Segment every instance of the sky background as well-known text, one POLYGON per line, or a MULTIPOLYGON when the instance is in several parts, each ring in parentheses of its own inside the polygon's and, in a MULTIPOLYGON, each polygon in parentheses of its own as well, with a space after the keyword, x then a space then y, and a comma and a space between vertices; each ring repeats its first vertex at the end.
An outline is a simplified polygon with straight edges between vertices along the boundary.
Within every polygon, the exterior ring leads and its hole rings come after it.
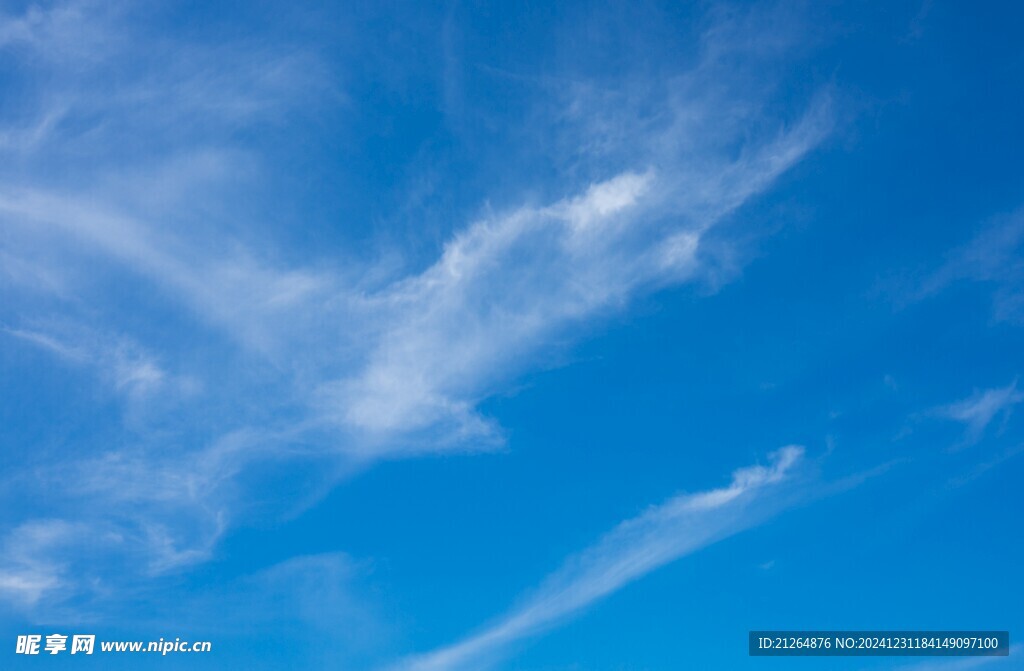
MULTIPOLYGON (((786 669, 792 661, 747 657, 749 629, 993 629, 1024 632, 1024 346, 1024 49, 1024 12, 1014 3, 404 3, 8 2, 0 3, 0 632, 2 668, 488 670, 786 669), (17 634, 95 634, 99 640, 211 640, 209 655, 15 656, 17 634)), ((980 660, 802 659, 807 669, 1024 669, 1017 646, 1009 658, 980 660)))

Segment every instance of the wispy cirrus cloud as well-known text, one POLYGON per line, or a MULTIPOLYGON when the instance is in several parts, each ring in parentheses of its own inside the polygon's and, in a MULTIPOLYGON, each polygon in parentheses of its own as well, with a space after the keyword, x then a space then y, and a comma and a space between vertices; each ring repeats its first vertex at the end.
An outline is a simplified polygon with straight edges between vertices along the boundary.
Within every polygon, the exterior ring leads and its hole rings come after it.
POLYGON ((668 166, 621 174, 591 185, 582 193, 540 208, 526 208, 475 224, 449 242, 440 260, 422 274, 401 281, 381 293, 368 296, 365 304, 377 313, 366 321, 380 327, 366 364, 357 377, 330 382, 322 388, 330 405, 342 408, 341 421, 358 428, 388 433, 426 428, 440 421, 455 421, 457 435, 493 435, 493 427, 471 411, 473 405, 546 348, 544 344, 563 338, 587 320, 599 319, 620 310, 636 296, 700 277, 705 268, 700 244, 708 230, 788 168, 821 140, 828 126, 823 110, 817 107, 793 127, 728 165, 723 173, 710 173, 699 184, 668 166))
POLYGON ((218 585, 201 593, 189 602, 168 608, 165 617, 168 623, 181 622, 198 610, 207 614, 203 628, 222 640, 241 639, 249 641, 256 631, 262 640, 276 643, 284 652, 285 663, 320 668, 338 666, 349 668, 369 668, 380 652, 393 644, 393 628, 366 586, 373 572, 372 564, 357 561, 345 554, 337 552, 293 557, 224 585, 218 585), (304 644, 295 646, 296 639, 304 644))
POLYGON ((589 606, 659 567, 768 519, 792 501, 790 488, 803 454, 803 448, 789 445, 773 453, 769 466, 752 466, 735 471, 728 486, 699 493, 679 495, 620 524, 589 548, 569 559, 518 606, 481 631, 451 645, 403 661, 396 667, 418 671, 452 671, 490 668, 508 646, 522 639, 539 634, 577 614, 589 606))
MULTIPOLYGON (((129 7, 71 2, 0 19, 0 47, 20 57, 20 76, 33 84, 14 117, 0 119, 19 169, 0 171, 0 273, 13 280, 7 290, 20 298, 0 312, 9 339, 32 343, 77 366, 90 360, 115 387, 147 391, 147 401, 159 410, 173 378, 194 383, 147 432, 133 426, 116 445, 84 441, 62 467, 30 481, 65 493, 62 502, 29 518, 88 524, 114 553, 130 553, 151 576, 209 558, 223 530, 253 516, 307 502, 352 470, 378 460, 420 453, 489 448, 502 443, 502 429, 477 408, 527 371, 550 365, 567 347, 642 296, 707 276, 711 233, 816 148, 830 134, 833 116, 828 89, 817 92, 795 116, 770 113, 771 86, 753 86, 766 58, 786 59, 785 40, 747 50, 733 16, 707 30, 694 68, 643 87, 659 115, 649 123, 629 105, 621 117, 605 118, 585 81, 573 89, 571 112, 550 123, 596 167, 544 189, 556 194, 540 204, 528 201, 458 224, 437 258, 423 269, 382 275, 369 263, 349 268, 341 257, 313 266, 291 262, 237 221, 238 193, 217 187, 243 173, 254 190, 267 175, 251 170, 261 148, 233 134, 282 124, 311 106, 341 104, 332 68, 310 49, 289 41, 209 43, 154 36, 129 7), (253 504, 267 480, 286 477, 299 481, 285 502, 253 504), (140 316, 157 311, 177 337, 140 326, 140 316), (210 363, 204 372, 189 366, 197 357, 210 363), (216 213, 195 213, 196 199, 216 213), (71 51, 47 51, 54 42, 71 51)), ((9 538, 25 520, 7 523, 9 538)))
POLYGON ((308 106, 325 100, 338 101, 342 96, 323 60, 312 51, 284 38, 247 41, 244 37, 214 41, 167 34, 155 29, 150 17, 130 3, 68 0, 41 5, 32 4, 20 14, 0 14, 0 49, 19 58, 19 69, 13 72, 15 82, 22 87, 18 103, 5 112, 12 115, 0 136, 9 138, 8 149, 35 150, 27 159, 39 158, 39 150, 61 155, 65 160, 103 162, 116 155, 125 156, 125 140, 157 157, 183 149, 182 142, 224 144, 219 138, 233 130, 257 123, 276 123, 300 101, 308 106))
POLYGON ((976 391, 969 397, 935 409, 934 414, 964 424, 966 428, 966 439, 970 442, 975 442, 981 438, 989 425, 997 416, 1007 416, 1014 406, 1024 400, 1024 393, 1018 390, 1016 380, 1004 387, 976 391))
POLYGON ((32 605, 48 592, 63 586, 65 566, 62 561, 54 555, 54 551, 62 549, 76 529, 74 525, 61 520, 38 520, 20 525, 9 533, 0 547, 0 593, 9 600, 22 605, 32 605))
POLYGON ((1 329, 7 334, 51 353, 71 364, 91 367, 117 391, 137 400, 170 384, 181 390, 190 386, 187 379, 174 380, 154 357, 137 344, 128 340, 54 325, 45 328, 1 329))
POLYGON ((1024 318, 1024 210, 1018 210, 1007 215, 996 217, 973 239, 950 253, 944 265, 927 278, 921 290, 921 295, 929 295, 957 282, 976 282, 986 284, 992 287, 993 318, 998 321, 1019 322, 1024 318))
POLYGON ((53 62, 83 61, 90 62, 105 55, 119 41, 106 28, 124 7, 121 2, 105 3, 84 0, 72 1, 48 5, 31 4, 20 15, 5 15, 0 26, 0 47, 25 50, 37 57, 53 62))

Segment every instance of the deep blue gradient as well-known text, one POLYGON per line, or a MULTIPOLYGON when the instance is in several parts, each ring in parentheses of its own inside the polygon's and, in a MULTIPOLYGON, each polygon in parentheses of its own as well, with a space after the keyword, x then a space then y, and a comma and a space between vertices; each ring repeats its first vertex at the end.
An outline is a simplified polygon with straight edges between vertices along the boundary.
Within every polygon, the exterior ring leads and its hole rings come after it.
MULTIPOLYGON (((67 3, 4 4, 0 32, 0 668, 417 669, 964 669, 957 660, 748 658, 748 629, 1009 629, 1012 643, 1024 633, 1024 163, 1024 9, 1015 3, 464 3, 293 7, 290 3, 67 3), (93 633, 100 640, 209 639, 208 654, 14 655, 17 635, 93 633), (715 489, 738 498, 701 507, 685 496, 715 489), (801 446, 803 456, 786 466, 784 446, 801 446)), ((983 659, 981 668, 1024 668, 1019 646, 1008 659, 983 659)))

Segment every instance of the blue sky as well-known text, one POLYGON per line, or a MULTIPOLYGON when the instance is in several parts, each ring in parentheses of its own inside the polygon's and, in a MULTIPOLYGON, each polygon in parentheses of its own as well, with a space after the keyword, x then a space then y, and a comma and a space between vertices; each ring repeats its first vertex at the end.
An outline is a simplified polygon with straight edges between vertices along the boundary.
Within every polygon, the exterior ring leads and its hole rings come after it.
MULTIPOLYGON (((0 621, 5 667, 503 670, 790 668, 785 660, 746 657, 748 629, 1005 629, 1024 630, 1024 489, 1024 181, 1023 12, 1012 3, 454 3, 448 4, 66 2, 4 2, 0 14, 0 621), (17 634, 92 633, 105 640, 209 639, 210 655, 27 658, 13 654, 17 634)), ((889 659, 801 660, 809 669, 1021 669, 1017 647, 1009 659, 913 662, 889 659)))

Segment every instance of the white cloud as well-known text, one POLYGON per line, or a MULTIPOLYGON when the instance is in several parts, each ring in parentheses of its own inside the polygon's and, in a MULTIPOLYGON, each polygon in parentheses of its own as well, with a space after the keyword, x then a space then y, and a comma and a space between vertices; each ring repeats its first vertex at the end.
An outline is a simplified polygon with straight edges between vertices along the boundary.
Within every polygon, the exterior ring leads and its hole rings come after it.
POLYGON ((60 586, 61 582, 53 573, 45 568, 19 566, 17 567, 0 567, 0 593, 18 603, 30 605, 34 604, 41 598, 44 593, 50 592, 60 586))
POLYGON ((600 599, 670 562, 765 520, 786 505, 785 491, 779 492, 778 485, 791 477, 803 453, 802 447, 791 446, 775 451, 770 466, 755 466, 736 470, 729 486, 700 493, 681 495, 620 524, 591 547, 569 559, 520 605, 483 630, 447 647, 403 661, 397 668, 427 671, 477 670, 489 667, 506 647, 521 639, 538 634, 571 617, 600 599))
MULTIPOLYGON (((65 493, 68 510, 115 537, 150 572, 166 571, 209 556, 222 530, 245 515, 265 482, 282 472, 303 473, 302 495, 311 496, 362 463, 411 453, 485 448, 502 442, 502 428, 477 409, 527 371, 550 365, 572 343, 641 296, 704 276, 709 233, 819 145, 831 128, 830 96, 823 92, 790 118, 769 113, 770 85, 752 86, 767 57, 783 57, 777 45, 762 45, 740 58, 723 56, 738 27, 708 35, 704 58, 690 71, 647 86, 659 119, 647 124, 637 106, 596 104, 586 83, 574 87, 567 139, 579 146, 574 156, 598 157, 584 179, 571 170, 546 188, 551 198, 493 212, 455 230, 440 256, 424 270, 382 280, 370 263, 348 268, 340 257, 316 266, 294 263, 255 233, 266 221, 239 221, 239 193, 217 189, 235 174, 246 174, 246 189, 260 189, 258 146, 226 141, 237 128, 258 129, 282 122, 326 99, 339 103, 331 73, 312 47, 284 42, 197 44, 162 35, 147 42, 127 4, 108 7, 73 2, 0 19, 0 46, 23 55, 24 76, 39 88, 22 100, 17 118, 0 117, 0 151, 20 152, 16 169, 0 169, 0 272, 15 280, 10 293, 29 298, 2 308, 8 334, 49 350, 74 365, 89 365, 139 407, 152 407, 153 431, 135 422, 116 445, 77 444, 70 462, 39 481, 65 493), (173 321, 173 343, 137 326, 156 310, 173 321), (198 358, 206 365, 204 380, 177 373, 198 358), (194 213, 197 200, 217 215, 194 213), (144 158, 124 156, 126 146, 144 158)), ((610 95, 628 103, 625 86, 610 95)))
POLYGON ((283 651, 280 663, 296 668, 373 668, 380 654, 394 645, 392 620, 380 608, 379 597, 368 584, 373 584, 373 563, 356 561, 341 552, 294 557, 240 577, 197 587, 185 595, 175 586, 167 586, 146 603, 123 603, 118 620, 130 619, 137 631, 167 632, 188 623, 191 629, 201 632, 223 650, 260 645, 265 650, 283 651))
POLYGON ((948 482, 951 487, 959 487, 968 484, 1024 452, 1024 444, 1020 444, 1003 450, 990 459, 976 464, 964 472, 951 478, 948 482))
POLYGON ((1024 317, 1024 210, 1018 210, 1008 215, 997 217, 971 241, 951 252, 946 263, 926 280, 920 291, 921 296, 931 295, 956 282, 969 281, 984 283, 992 287, 993 316, 997 321, 1020 322, 1024 317))
POLYGON ((69 64, 91 62, 106 52, 112 43, 116 43, 116 35, 108 29, 108 24, 120 3, 114 2, 93 2, 86 0, 75 0, 69 2, 57 3, 45 8, 35 4, 30 5, 21 15, 10 15, 0 16, 0 48, 28 49, 37 57, 69 64))
POLYGON ((474 405, 543 352, 546 343, 563 338, 586 320, 599 319, 624 307, 634 296, 698 277, 703 269, 699 251, 705 233, 787 169, 820 140, 827 126, 817 107, 795 126, 718 170, 705 171, 700 178, 680 172, 677 165, 625 173, 590 185, 582 194, 542 207, 528 207, 476 223, 448 243, 439 261, 418 276, 405 279, 379 293, 367 296, 362 305, 365 321, 375 328, 367 362, 359 375, 325 383, 320 389, 324 407, 336 407, 335 420, 372 434, 414 431, 440 423, 455 426, 457 435, 494 438, 495 427, 471 411, 474 405))
POLYGON ((151 279, 168 295, 186 303, 206 320, 227 330, 241 342, 255 349, 272 354, 282 330, 294 334, 311 316, 302 312, 313 307, 306 298, 318 293, 322 304, 327 301, 322 291, 329 283, 313 271, 278 269, 261 264, 245 252, 230 254, 211 252, 209 248, 219 249, 223 246, 210 239, 196 247, 155 226, 128 216, 114 214, 83 199, 71 198, 59 193, 34 190, 19 190, 0 194, 0 217, 12 226, 33 232, 46 244, 65 246, 65 263, 80 263, 93 261, 86 252, 99 253, 122 268, 151 279))
POLYGON ((313 379, 313 404, 320 419, 362 436, 354 451, 390 452, 389 440, 399 433, 405 446, 421 449, 408 436, 433 427, 444 427, 438 444, 462 444, 465 440, 498 441, 499 430, 472 410, 477 403, 545 352, 545 340, 562 339, 582 323, 622 309, 632 297, 699 276, 701 242, 705 232, 769 184, 820 141, 828 125, 816 107, 792 129, 751 148, 739 158, 699 177, 681 175, 676 165, 640 173, 627 171, 545 207, 526 207, 476 223, 452 239, 437 262, 421 274, 402 279, 375 292, 362 292, 337 276, 312 269, 271 267, 244 251, 227 256, 205 252, 225 247, 214 239, 198 247, 144 221, 102 209, 86 201, 39 190, 0 191, 0 214, 12 224, 50 233, 49 243, 72 240, 132 271, 148 277, 206 319, 280 364, 296 367, 302 359, 327 371, 343 365, 363 370, 334 379, 313 379), (334 322, 348 325, 348 339, 339 339, 334 322))
MULTIPOLYGON (((87 328, 53 324, 47 329, 42 327, 18 329, 4 327, 0 329, 8 335, 32 344, 56 355, 71 364, 94 366, 100 376, 111 384, 113 388, 136 400, 157 391, 169 381, 169 376, 152 355, 135 343, 123 337, 114 337, 91 332, 87 328)), ((187 380, 173 380, 178 387, 187 386, 187 380)))
POLYGON ((33 3, 21 14, 0 14, 0 49, 20 57, 22 67, 16 74, 33 73, 35 80, 48 85, 25 88, 13 109, 21 122, 0 132, 0 147, 18 151, 44 148, 71 161, 86 155, 95 168, 119 154, 123 161, 126 139, 158 156, 172 144, 192 141, 220 144, 218 137, 234 129, 258 123, 279 123, 285 112, 326 100, 341 101, 333 76, 312 50, 281 38, 246 41, 242 36, 216 42, 191 40, 182 34, 170 35, 149 25, 145 13, 132 3, 70 0, 43 8, 33 3))
POLYGON ((80 526, 56 519, 43 519, 23 523, 7 533, 0 545, 0 594, 23 606, 32 606, 47 594, 65 584, 63 576, 65 568, 58 557, 61 549, 72 543, 81 530, 80 526))
POLYGON ((1005 387, 977 391, 968 398, 936 409, 936 413, 943 417, 962 423, 966 426, 968 439, 972 441, 979 440, 993 419, 1000 415, 1007 415, 1013 406, 1024 400, 1024 393, 1018 391, 1016 380, 1005 387))

